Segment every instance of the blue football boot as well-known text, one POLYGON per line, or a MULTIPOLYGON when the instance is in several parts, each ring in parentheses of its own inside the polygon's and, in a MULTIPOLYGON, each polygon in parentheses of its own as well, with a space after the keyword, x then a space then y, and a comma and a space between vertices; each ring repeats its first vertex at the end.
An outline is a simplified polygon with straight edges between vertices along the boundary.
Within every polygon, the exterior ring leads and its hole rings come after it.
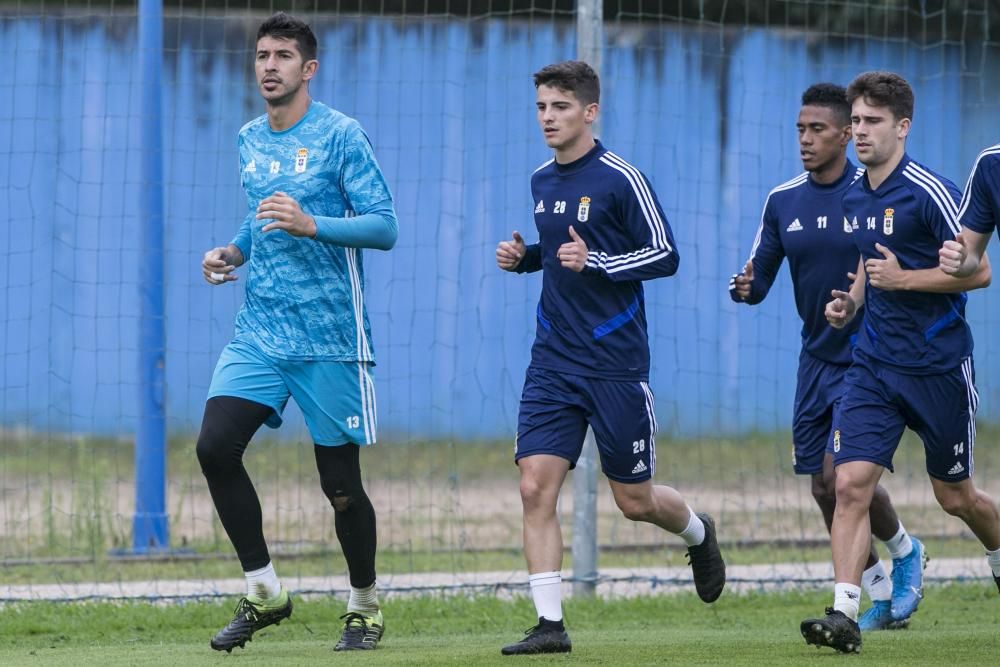
POLYGON ((923 596, 923 574, 927 561, 925 547, 917 538, 910 536, 913 547, 911 553, 902 558, 894 558, 891 575, 893 587, 891 605, 891 615, 893 620, 898 622, 906 620, 916 611, 923 596))
POLYGON ((909 619, 897 621, 892 618, 890 600, 876 600, 871 607, 859 618, 858 623, 862 632, 869 632, 873 631, 901 629, 907 627, 909 623, 909 619))

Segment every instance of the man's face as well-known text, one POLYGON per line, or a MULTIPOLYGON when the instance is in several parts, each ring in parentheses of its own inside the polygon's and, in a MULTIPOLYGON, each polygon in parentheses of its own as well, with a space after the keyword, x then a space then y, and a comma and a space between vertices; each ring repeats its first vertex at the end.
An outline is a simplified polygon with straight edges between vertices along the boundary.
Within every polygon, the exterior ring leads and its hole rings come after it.
POLYGON ((910 123, 909 119, 896 119, 889 107, 872 106, 862 97, 858 97, 852 105, 852 129, 857 155, 860 162, 869 168, 878 166, 887 162, 896 154, 908 133, 910 123))
POLYGON ((295 40, 265 36, 257 41, 255 59, 255 72, 259 90, 266 101, 273 105, 280 105, 292 99, 306 81, 311 79, 316 69, 316 60, 304 62, 295 40))
POLYGON ((843 155, 851 136, 850 126, 843 126, 837 122, 837 115, 833 110, 824 106, 806 105, 801 108, 798 118, 797 127, 801 161, 806 171, 813 172, 820 171, 834 163, 843 155))
POLYGON ((537 118, 547 145, 556 150, 568 149, 581 139, 595 119, 598 105, 596 103, 585 106, 577 99, 574 92, 561 90, 547 85, 537 86, 536 97, 537 118))

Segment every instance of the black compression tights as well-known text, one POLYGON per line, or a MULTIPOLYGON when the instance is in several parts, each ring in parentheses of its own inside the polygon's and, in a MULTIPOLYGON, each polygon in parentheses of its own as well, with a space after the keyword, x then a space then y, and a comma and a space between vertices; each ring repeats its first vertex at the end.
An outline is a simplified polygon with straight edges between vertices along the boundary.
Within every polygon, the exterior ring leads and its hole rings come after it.
POLYGON ((334 447, 316 445, 314 450, 322 488, 335 511, 335 530, 348 566, 351 585, 356 588, 366 588, 375 582, 376 524, 375 511, 362 485, 359 457, 359 446, 353 443, 334 447))
POLYGON ((243 464, 243 455, 252 437, 272 411, 268 406, 236 397, 221 396, 210 398, 207 402, 196 450, 199 461, 220 519, 236 551, 244 571, 252 571, 266 566, 270 559, 262 528, 262 515, 259 499, 243 464))
MULTIPOLYGON (((197 455, 221 521, 236 551, 244 571, 259 569, 267 565, 270 559, 262 528, 262 515, 259 499, 243 464, 243 455, 251 438, 271 413, 271 408, 245 399, 221 396, 208 399, 197 447, 197 455)), ((358 445, 348 444, 334 447, 316 445, 314 450, 322 488, 335 511, 335 528, 349 569, 351 585, 357 588, 369 587, 375 580, 376 522, 374 509, 362 486, 358 445)))

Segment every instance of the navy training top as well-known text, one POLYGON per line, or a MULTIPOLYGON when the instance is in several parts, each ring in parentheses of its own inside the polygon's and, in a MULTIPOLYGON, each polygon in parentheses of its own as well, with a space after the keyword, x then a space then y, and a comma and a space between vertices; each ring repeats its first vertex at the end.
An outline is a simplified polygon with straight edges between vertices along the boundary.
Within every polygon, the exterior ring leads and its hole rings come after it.
MULTIPOLYGON (((766 200, 750 256, 753 266, 752 294, 744 301, 752 305, 759 303, 767 296, 783 260, 787 256, 797 310, 803 324, 801 332, 803 349, 813 356, 827 362, 844 365, 850 364, 852 342, 860 325, 860 314, 844 329, 831 328, 823 313, 834 289, 846 291, 851 286, 846 273, 856 271, 859 255, 852 236, 852 226, 843 213, 842 199, 846 189, 865 172, 848 161, 840 177, 831 184, 818 184, 807 171, 773 189, 766 200)), ((733 300, 740 301, 734 290, 730 290, 733 300)))
POLYGON ((671 229, 648 179, 636 168, 598 143, 577 161, 561 165, 551 159, 536 170, 531 179, 535 221, 540 242, 529 246, 516 272, 543 271, 543 286, 537 309, 536 339, 533 345, 531 366, 584 376, 618 380, 648 380, 649 351, 642 281, 674 274, 678 269, 679 258, 671 229), (568 229, 571 225, 588 246, 588 258, 584 270, 578 273, 562 266, 556 255, 560 246, 571 241, 568 229))
MULTIPOLYGON (((885 258, 874 247, 878 242, 895 254, 902 269, 914 270, 938 267, 938 251, 945 240, 953 240, 961 228, 957 222, 960 192, 952 182, 904 155, 900 163, 876 190, 872 190, 866 174, 847 189, 843 202, 845 215, 851 220, 855 244, 865 260, 885 258)), ((858 336, 855 354, 873 358, 907 374, 940 373, 956 368, 972 353, 973 339, 965 318, 966 294, 939 294, 909 291, 883 291, 866 283, 864 318, 858 336)))

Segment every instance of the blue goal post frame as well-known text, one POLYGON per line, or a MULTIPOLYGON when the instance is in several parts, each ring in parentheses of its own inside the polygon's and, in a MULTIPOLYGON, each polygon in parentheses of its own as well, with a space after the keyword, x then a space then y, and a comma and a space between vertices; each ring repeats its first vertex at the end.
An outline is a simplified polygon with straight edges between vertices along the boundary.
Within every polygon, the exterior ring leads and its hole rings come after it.
POLYGON ((141 84, 141 138, 140 247, 143 260, 138 286, 140 291, 139 360, 139 415, 135 445, 135 511, 133 521, 133 553, 140 554, 164 551, 169 547, 169 527, 166 509, 165 358, 163 157, 161 89, 162 81, 163 11, 162 0, 140 0, 138 17, 141 84))

